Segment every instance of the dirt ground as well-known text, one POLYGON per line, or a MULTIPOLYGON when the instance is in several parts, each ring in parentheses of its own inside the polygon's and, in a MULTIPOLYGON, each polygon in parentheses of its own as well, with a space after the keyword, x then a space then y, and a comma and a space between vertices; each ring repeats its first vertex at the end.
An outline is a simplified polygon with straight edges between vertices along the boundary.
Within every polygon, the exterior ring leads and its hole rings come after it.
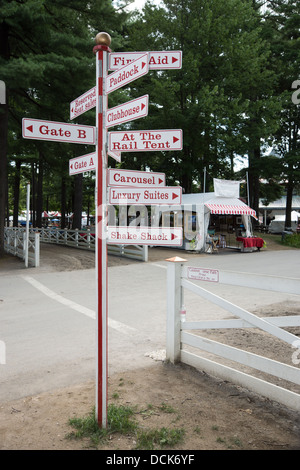
MULTIPOLYGON (((108 403, 129 406, 135 409, 135 417, 141 429, 184 429, 183 439, 177 446, 164 448, 178 451, 191 450, 300 450, 300 418, 299 414, 279 404, 252 393, 240 387, 184 365, 174 365, 165 363, 163 358, 154 358, 152 365, 146 368, 116 374, 108 378, 108 403)), ((92 411, 95 401, 95 383, 81 383, 76 386, 0 404, 0 450, 80 450, 93 449, 87 440, 70 440, 65 437, 73 430, 69 424, 69 419, 75 417, 83 418, 92 411)), ((236 333, 228 333, 223 330, 207 333, 207 335, 221 342, 226 334, 226 341, 235 346, 285 362, 291 364, 291 348, 270 340, 264 332, 244 329, 236 333)), ((94 254, 79 250, 50 246, 43 246, 41 252, 42 261, 40 270, 56 271, 93 268, 94 264, 94 254)), ((97 449, 114 451, 121 450, 132 451, 136 449, 137 443, 135 434, 122 435, 115 433, 97 449)), ((291 314, 300 314, 300 303, 290 302, 285 304, 276 304, 253 312, 260 316, 291 314)), ((149 254, 150 262, 174 256, 174 252, 161 249, 151 249, 149 254)), ((6 257, 0 261, 0 271, 6 270, 11 271, 22 265, 14 258, 6 257)), ((132 263, 136 261, 109 256, 109 266, 132 263)), ((286 249, 279 245, 268 243, 268 250, 286 249)), ((300 328, 289 328, 295 334, 300 336, 300 328)), ((188 258, 195 255, 185 252, 183 257, 188 258)), ((299 392, 300 388, 292 385, 291 390, 299 392)), ((278 381, 278 385, 283 386, 283 382, 278 381)))

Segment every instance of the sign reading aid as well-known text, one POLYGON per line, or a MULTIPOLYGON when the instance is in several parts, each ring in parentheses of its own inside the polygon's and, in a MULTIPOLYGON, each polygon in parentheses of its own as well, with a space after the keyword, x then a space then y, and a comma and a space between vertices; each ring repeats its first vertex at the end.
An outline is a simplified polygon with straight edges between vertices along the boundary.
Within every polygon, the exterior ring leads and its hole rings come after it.
MULTIPOLYGON (((148 53, 149 57, 149 70, 177 69, 181 69, 182 65, 182 51, 152 51, 148 53)), ((122 52, 120 53, 114 52, 109 54, 109 70, 117 70, 131 62, 142 56, 146 52, 122 52)))
POLYGON ((108 144, 111 151, 125 152, 142 151, 155 151, 182 150, 182 130, 140 130, 142 131, 110 132, 108 136, 108 144))

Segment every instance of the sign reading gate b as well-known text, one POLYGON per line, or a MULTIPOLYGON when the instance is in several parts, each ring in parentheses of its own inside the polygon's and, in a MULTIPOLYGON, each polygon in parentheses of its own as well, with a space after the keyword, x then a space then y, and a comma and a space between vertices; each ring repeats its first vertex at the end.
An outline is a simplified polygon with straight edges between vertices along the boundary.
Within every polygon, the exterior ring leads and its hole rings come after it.
POLYGON ((74 124, 70 124, 58 122, 40 120, 23 118, 22 123, 22 132, 23 138, 40 140, 64 142, 95 145, 95 135, 96 137, 95 127, 91 126, 85 126, 74 124))

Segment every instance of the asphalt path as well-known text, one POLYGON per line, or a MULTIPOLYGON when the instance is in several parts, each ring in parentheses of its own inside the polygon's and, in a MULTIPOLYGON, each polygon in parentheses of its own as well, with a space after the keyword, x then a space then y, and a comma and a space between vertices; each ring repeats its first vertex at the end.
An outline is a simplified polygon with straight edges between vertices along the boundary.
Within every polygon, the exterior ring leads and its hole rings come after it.
MULTIPOLYGON (((96 277, 95 269, 55 272, 32 268, 0 271, 0 346, 2 350, 0 357, 0 403, 95 379, 96 371, 95 359, 97 350, 95 313, 96 277)), ((154 361, 166 347, 166 314, 167 294, 166 289, 167 261, 163 260, 145 263, 140 262, 108 268, 109 323, 108 354, 109 374, 152 365, 154 361)), ((197 256, 188 260, 188 265, 209 268, 295 278, 300 278, 300 250, 283 250, 274 252, 237 253, 197 256)), ((205 283, 205 288, 250 311, 266 306, 290 300, 298 302, 300 296, 210 283, 205 283)), ((228 318, 229 313, 190 293, 185 293, 185 300, 188 319, 228 318)))

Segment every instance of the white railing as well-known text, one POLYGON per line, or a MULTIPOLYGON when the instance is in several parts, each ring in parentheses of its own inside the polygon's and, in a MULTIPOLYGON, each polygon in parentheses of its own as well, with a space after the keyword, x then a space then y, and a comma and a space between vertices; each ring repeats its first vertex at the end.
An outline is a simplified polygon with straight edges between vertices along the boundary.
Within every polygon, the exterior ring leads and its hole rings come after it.
POLYGON ((28 237, 27 239, 26 229, 24 228, 5 227, 4 234, 4 250, 8 253, 18 257, 25 261, 25 268, 30 264, 35 267, 39 267, 40 261, 40 235, 38 231, 33 232, 29 230, 28 237))
MULTIPOLYGON (((33 234, 38 232, 41 242, 46 243, 63 245, 88 250, 95 251, 96 239, 95 232, 89 229, 85 230, 73 229, 75 230, 54 228, 50 227, 51 228, 43 228, 39 229, 31 228, 29 230, 30 236, 33 237, 33 234)), ((138 260, 148 262, 148 245, 128 245, 107 245, 108 254, 115 255, 138 260)), ((25 230, 24 228, 10 228, 20 235, 17 236, 22 237, 25 230)))
MULTIPOLYGON (((300 295, 300 279, 293 279, 225 272, 184 266, 183 262, 173 262, 168 262, 167 283, 168 292, 167 331, 167 338, 166 359, 173 363, 182 362, 249 389, 298 411, 300 410, 300 394, 266 381, 205 357, 191 352, 188 348, 195 348, 219 357, 221 361, 229 360, 288 381, 294 384, 300 385, 300 368, 263 357, 210 339, 190 332, 197 330, 207 330, 225 328, 259 328, 265 332, 299 349, 300 345, 299 337, 294 335, 280 327, 300 326, 300 315, 290 316, 261 318, 239 307, 196 284, 192 280, 208 280, 212 282, 251 287, 279 292, 300 295), (183 304, 184 288, 219 306, 233 314, 237 319, 202 321, 190 322, 182 319, 184 315, 183 304)), ((291 359, 293 354, 291 348, 291 359)))

